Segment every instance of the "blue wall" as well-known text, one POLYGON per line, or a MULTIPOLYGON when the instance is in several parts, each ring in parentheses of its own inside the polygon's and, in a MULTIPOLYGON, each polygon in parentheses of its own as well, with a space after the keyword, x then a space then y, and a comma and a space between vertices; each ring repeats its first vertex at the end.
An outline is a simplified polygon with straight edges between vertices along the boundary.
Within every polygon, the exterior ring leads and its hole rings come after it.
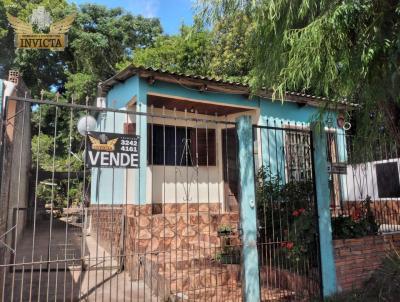
MULTIPOLYGON (((92 171, 91 194, 91 203, 108 204, 123 204, 126 202, 125 181, 125 169, 113 168, 93 168, 92 171)), ((138 90, 137 77, 132 77, 123 83, 115 85, 109 92, 107 96, 107 107, 117 109, 125 108, 126 104, 136 95, 138 90)), ((98 120, 97 131, 123 133, 123 125, 127 120, 127 114, 108 112, 105 116, 100 113, 97 119, 98 120)))
POLYGON ((107 97, 107 108, 124 108, 131 99, 138 94, 139 87, 138 83, 138 79, 136 76, 128 79, 125 82, 117 84, 108 92, 107 97), (115 100, 115 105, 113 104, 115 100))
MULTIPOLYGON (((300 128, 309 129, 310 123, 317 118, 320 113, 320 108, 309 106, 308 105, 302 106, 292 102, 282 102, 278 100, 274 101, 265 99, 260 101, 260 116, 259 125, 264 126, 280 128, 286 126, 295 126, 300 128)), ((279 178, 283 183, 286 177, 285 162, 285 131, 278 129, 277 130, 264 128, 260 130, 261 150, 260 149, 263 166, 269 168, 268 175, 279 178)), ((329 116, 336 120, 336 113, 325 113, 323 115, 325 120, 329 116)), ((339 150, 345 151, 345 149, 341 148, 339 150)))
MULTIPOLYGON (((125 203, 126 197, 125 199, 124 178, 125 169, 119 168, 92 168, 92 175, 91 198, 91 203, 108 204, 118 204, 125 203)), ((126 114, 119 113, 107 112, 106 116, 99 115, 98 120, 97 129, 96 131, 102 132, 119 133, 123 133, 123 125, 127 119, 126 114)))
POLYGON ((195 89, 190 88, 186 88, 181 85, 157 81, 152 85, 147 85, 147 89, 149 93, 154 93, 165 94, 178 97, 185 98, 189 98, 194 100, 205 101, 227 105, 233 105, 250 107, 255 108, 259 108, 259 99, 254 99, 250 100, 242 95, 229 94, 225 94, 218 92, 201 92, 195 89))

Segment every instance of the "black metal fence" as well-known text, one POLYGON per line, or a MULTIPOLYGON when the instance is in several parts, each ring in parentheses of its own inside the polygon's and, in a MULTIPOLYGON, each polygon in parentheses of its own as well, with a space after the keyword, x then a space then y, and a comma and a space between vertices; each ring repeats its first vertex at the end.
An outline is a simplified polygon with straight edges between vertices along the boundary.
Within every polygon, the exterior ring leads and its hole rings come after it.
MULTIPOLYGON (((5 255, 0 266, 0 301, 166 301, 242 301, 241 256, 242 244, 239 229, 239 202, 237 141, 235 123, 224 116, 206 116, 193 112, 151 107, 146 113, 136 112, 132 107, 125 110, 99 108, 58 99, 53 101, 16 98, 16 102, 26 110, 3 114, 9 122, 3 125, 3 149, 2 167, 14 172, 12 179, 1 185, 1 211, 6 211, 7 229, 0 234, 0 241, 5 255), (138 161, 129 169, 116 165, 128 157, 138 161), (118 142, 114 133, 119 133, 124 141, 118 142), (83 129, 77 129, 83 117, 83 129), (25 156, 20 150, 25 145, 25 156)), ((305 300, 320 296, 318 244, 312 175, 311 140, 309 131, 299 124, 287 127, 254 127, 258 221, 260 266, 262 300, 305 300)))
MULTIPOLYGON (((63 100, 51 101, 17 98, 18 106, 13 113, 5 113, 6 122, 3 127, 2 170, 13 172, 1 182, 1 208, 7 227, 0 235, 3 257, 0 266, 1 301, 74 301, 83 299, 105 301, 161 301, 168 299, 195 301, 242 301, 241 256, 242 245, 240 231, 237 137, 234 120, 224 116, 201 115, 196 112, 150 107, 146 113, 136 112, 132 107, 126 110, 108 109, 76 104, 63 100), (130 157, 140 156, 139 164, 130 169, 110 165, 122 161, 115 156, 98 156, 99 167, 89 166, 84 153, 88 150, 113 152, 117 147, 126 153, 135 147, 129 138, 138 135, 140 150, 130 157), (78 133, 77 121, 90 115, 96 120, 90 137, 78 133), (112 136, 115 132, 125 137, 124 144, 118 144, 112 136)), ((257 213, 260 286, 262 300, 307 301, 320 298, 321 282, 318 227, 316 206, 311 132, 306 124, 268 120, 265 126, 254 126, 254 163, 257 213)), ((325 129, 333 232, 334 238, 351 238, 400 231, 400 191, 398 147, 378 139, 374 143, 346 134, 340 129, 325 129)))
POLYGON ((206 116, 162 108, 149 108, 148 113, 140 113, 131 108, 124 110, 99 108, 58 99, 53 101, 16 98, 16 102, 29 111, 26 117, 19 110, 12 114, 5 112, 3 116, 11 122, 3 126, 3 133, 12 140, 3 141, 3 167, 15 172, 16 177, 1 186, 2 196, 1 211, 6 212, 7 228, 0 238, 4 253, 0 266, 0 301, 163 301, 167 300, 208 301, 241 301, 241 242, 237 228, 239 220, 237 201, 236 149, 228 146, 236 144, 234 124, 225 117, 206 116), (139 169, 128 169, 115 166, 116 162, 122 163, 122 154, 110 154, 118 148, 136 160, 134 140, 128 139, 137 135, 140 142, 139 169), (82 126, 91 132, 80 134, 77 126, 82 117, 86 119, 82 126), (125 138, 122 144, 110 138, 112 133, 119 133, 125 138), (17 159, 29 158, 26 171, 17 159), (27 183, 28 194, 22 194, 21 179, 27 183), (89 150, 106 153, 83 156, 89 150), (26 155, 18 151, 21 146, 25 146, 26 155), (9 197, 13 194, 17 196, 15 204, 9 197), (96 161, 102 167, 92 167, 96 161), (7 136, 11 132, 18 135, 7 136))
MULTIPOLYGON (((312 137, 310 131, 305 124, 279 124, 275 121, 267 121, 267 126, 254 126, 255 143, 256 199, 258 227, 259 231, 258 245, 261 267, 260 265, 261 280, 264 287, 276 287, 286 290, 280 300, 307 301, 320 298, 320 270, 318 229, 313 180, 312 143, 312 137)), ((262 297, 267 300, 272 298, 262 291, 262 297)))
POLYGON ((327 151, 328 161, 333 170, 329 175, 329 180, 331 196, 331 205, 333 234, 334 238, 352 238, 400 231, 400 187, 398 146, 394 143, 383 137, 366 138, 352 135, 339 131, 332 130, 327 132, 327 151))

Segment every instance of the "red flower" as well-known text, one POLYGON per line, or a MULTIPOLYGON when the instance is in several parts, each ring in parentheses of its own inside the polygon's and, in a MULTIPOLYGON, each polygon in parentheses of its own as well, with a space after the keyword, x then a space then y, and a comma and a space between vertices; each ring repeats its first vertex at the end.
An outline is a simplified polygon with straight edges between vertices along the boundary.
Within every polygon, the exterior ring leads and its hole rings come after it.
POLYGON ((294 247, 294 243, 292 242, 287 242, 286 244, 286 248, 290 250, 291 249, 294 247))
POLYGON ((355 209, 354 212, 351 213, 351 218, 355 221, 359 220, 361 217, 361 211, 359 209, 355 209))
POLYGON ((300 214, 301 213, 297 210, 296 210, 291 214, 295 217, 298 217, 300 214))
POLYGON ((288 248, 286 249, 290 250, 294 247, 294 243, 292 242, 281 242, 281 247, 284 248, 288 248))
POLYGON ((298 210, 301 215, 304 211, 305 213, 305 209, 303 208, 301 208, 298 210))

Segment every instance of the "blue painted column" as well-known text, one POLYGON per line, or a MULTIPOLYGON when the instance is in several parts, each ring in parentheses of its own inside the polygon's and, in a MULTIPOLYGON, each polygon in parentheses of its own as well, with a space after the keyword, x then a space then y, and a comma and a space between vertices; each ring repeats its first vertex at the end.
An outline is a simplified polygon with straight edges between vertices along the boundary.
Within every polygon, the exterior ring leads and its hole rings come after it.
MULTIPOLYGON (((348 158, 347 153, 346 133, 345 130, 339 128, 337 129, 336 130, 336 139, 337 143, 338 159, 340 163, 347 163, 348 158)), ((348 200, 347 175, 339 175, 340 180, 341 200, 344 201, 348 200)))
POLYGON ((327 139, 323 124, 312 123, 311 127, 313 142, 313 153, 315 176, 314 180, 315 184, 318 214, 319 233, 322 281, 322 292, 324 297, 328 297, 337 292, 335 260, 333 250, 330 204, 330 191, 328 182, 327 159, 327 139))
MULTIPOLYGON (((139 160, 140 165, 138 174, 136 198, 136 202, 139 204, 146 204, 147 178, 147 115, 136 115, 136 134, 140 136, 140 140, 139 144, 140 148, 140 162, 139 160)), ((147 113, 147 84, 144 80, 137 76, 136 80, 137 88, 136 86, 137 95, 137 99, 136 108, 137 112, 143 113, 147 113)))
POLYGON ((253 156, 253 134, 251 116, 241 116, 236 121, 236 128, 238 136, 239 183, 240 187, 240 219, 242 231, 242 285, 243 301, 254 302, 260 301, 259 265, 258 264, 257 237, 256 214, 255 191, 254 165, 253 156))

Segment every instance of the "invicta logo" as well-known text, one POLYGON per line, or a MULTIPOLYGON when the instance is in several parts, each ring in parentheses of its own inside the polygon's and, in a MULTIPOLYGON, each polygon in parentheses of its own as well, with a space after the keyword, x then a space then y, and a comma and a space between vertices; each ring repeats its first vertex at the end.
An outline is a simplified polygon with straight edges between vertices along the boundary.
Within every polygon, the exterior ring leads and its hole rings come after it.
POLYGON ((62 51, 67 45, 67 33, 75 20, 76 14, 72 14, 57 22, 53 22, 49 13, 42 7, 37 7, 33 12, 29 19, 30 23, 25 22, 7 13, 7 17, 9 22, 14 29, 15 33, 15 43, 17 48, 30 49, 49 49, 57 51, 62 51), (36 29, 43 33, 34 33, 34 25, 36 29), (49 28, 49 32, 47 34, 42 32, 49 28))
POLYGON ((113 139, 109 140, 105 143, 101 143, 101 141, 89 135, 89 140, 91 141, 93 150, 102 151, 108 151, 110 152, 115 150, 115 144, 117 143, 118 139, 118 138, 113 139))

